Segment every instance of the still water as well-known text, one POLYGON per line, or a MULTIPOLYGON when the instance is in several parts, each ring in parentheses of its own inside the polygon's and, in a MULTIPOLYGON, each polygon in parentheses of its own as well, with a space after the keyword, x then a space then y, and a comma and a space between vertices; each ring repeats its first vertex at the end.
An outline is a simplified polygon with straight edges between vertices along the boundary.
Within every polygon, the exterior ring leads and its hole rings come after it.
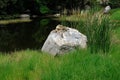
POLYGON ((36 50, 41 49, 42 46, 47 37, 51 30, 53 30, 59 22, 58 21, 47 18, 43 18, 45 19, 36 19, 31 22, 27 23, 20 23, 10 24, 4 25, 0 25, 0 52, 8 52, 21 50, 30 49, 36 50))

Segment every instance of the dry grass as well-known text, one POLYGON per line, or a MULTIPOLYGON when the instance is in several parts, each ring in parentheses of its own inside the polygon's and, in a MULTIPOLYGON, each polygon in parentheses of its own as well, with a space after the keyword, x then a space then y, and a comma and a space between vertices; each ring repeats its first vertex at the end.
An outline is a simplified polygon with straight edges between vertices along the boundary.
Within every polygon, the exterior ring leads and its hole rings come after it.
POLYGON ((5 26, 5 24, 18 23, 27 22, 31 22, 33 20, 29 19, 13 19, 11 20, 0 20, 0 24, 4 24, 5 26))

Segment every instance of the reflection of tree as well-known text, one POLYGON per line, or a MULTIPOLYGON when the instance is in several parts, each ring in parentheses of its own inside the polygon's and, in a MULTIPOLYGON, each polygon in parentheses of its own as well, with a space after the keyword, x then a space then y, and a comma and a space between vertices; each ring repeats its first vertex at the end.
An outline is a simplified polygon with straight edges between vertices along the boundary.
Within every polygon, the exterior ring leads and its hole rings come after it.
POLYGON ((31 37, 32 32, 33 34, 32 29, 33 28, 29 27, 29 24, 27 23, 22 23, 18 24, 11 24, 4 26, 4 24, 2 28, 1 26, 0 33, 0 51, 6 51, 4 52, 11 51, 22 49, 31 48, 31 44, 32 46, 33 44, 32 42, 29 46, 29 43, 33 41, 34 42, 32 38, 31 37))
POLYGON ((43 19, 39 21, 39 24, 38 22, 36 26, 38 26, 38 28, 36 32, 35 31, 35 35, 34 33, 33 36, 37 42, 41 43, 42 42, 45 40, 47 34, 48 34, 46 30, 47 26, 48 27, 50 26, 48 25, 50 21, 49 19, 43 19))
POLYGON ((42 46, 50 31, 54 29, 54 28, 58 23, 59 22, 48 19, 40 19, 36 20, 31 21, 33 22, 27 23, 23 23, 11 24, 4 26, 3 24, 3 27, 0 27, 0 51, 6 51, 4 52, 8 51, 21 50, 29 48, 30 49, 40 49, 42 46))
POLYGON ((17 34, 13 34, 7 30, 0 30, 0 51, 8 50, 13 48, 14 45, 10 44, 14 42, 14 38, 16 35, 17 34))
POLYGON ((33 37, 38 44, 39 42, 39 47, 41 43, 41 47, 49 34, 51 30, 53 30, 58 23, 59 22, 46 18, 48 19, 43 19, 39 20, 39 23, 36 23, 36 26, 38 26, 36 31, 33 35, 33 37), (54 23, 54 24, 53 25, 53 23, 54 23))
POLYGON ((41 21, 40 19, 40 24, 41 26, 45 26, 49 24, 50 20, 48 19, 42 19, 41 21))

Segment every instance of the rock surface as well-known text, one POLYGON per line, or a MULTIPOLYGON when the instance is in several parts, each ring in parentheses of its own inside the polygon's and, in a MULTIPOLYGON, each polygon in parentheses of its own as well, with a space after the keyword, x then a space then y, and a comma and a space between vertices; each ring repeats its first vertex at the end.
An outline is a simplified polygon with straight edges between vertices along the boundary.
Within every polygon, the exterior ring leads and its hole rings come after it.
POLYGON ((104 10, 105 15, 106 14, 110 12, 111 8, 110 6, 106 6, 104 10))
POLYGON ((28 14, 21 14, 20 17, 22 19, 29 19, 30 17, 30 15, 28 14))
POLYGON ((42 51, 45 52, 49 53, 55 56, 55 55, 60 54, 62 54, 70 51, 75 49, 76 47, 85 48, 86 48, 87 44, 87 37, 81 33, 77 30, 72 28, 66 27, 62 25, 57 25, 56 29, 52 31, 51 32, 49 35, 42 48, 42 51))

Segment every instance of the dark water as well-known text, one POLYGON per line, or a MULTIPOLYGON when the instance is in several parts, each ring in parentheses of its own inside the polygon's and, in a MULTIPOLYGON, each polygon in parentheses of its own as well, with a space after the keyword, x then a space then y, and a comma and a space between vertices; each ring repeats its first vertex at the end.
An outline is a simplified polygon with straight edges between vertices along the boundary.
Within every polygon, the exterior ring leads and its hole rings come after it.
POLYGON ((59 22, 48 18, 44 19, 36 19, 31 22, 27 23, 20 23, 12 24, 4 25, 0 25, 0 52, 8 52, 21 50, 30 49, 34 49, 36 50, 41 49, 42 46, 47 37, 51 30, 53 30, 59 22))

